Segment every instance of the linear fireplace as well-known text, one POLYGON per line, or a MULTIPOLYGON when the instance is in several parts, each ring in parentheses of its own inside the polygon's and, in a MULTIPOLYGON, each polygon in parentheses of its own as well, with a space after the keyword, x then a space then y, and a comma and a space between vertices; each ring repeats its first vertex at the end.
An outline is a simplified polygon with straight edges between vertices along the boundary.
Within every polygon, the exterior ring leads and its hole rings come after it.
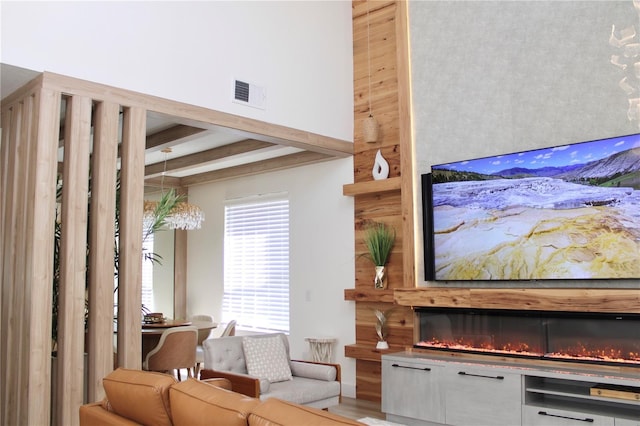
POLYGON ((413 347, 428 349, 504 356, 554 360, 561 361, 640 367, 640 314, 582 313, 574 313, 535 311, 470 309, 447 308, 416 308, 419 324, 419 340, 413 347))

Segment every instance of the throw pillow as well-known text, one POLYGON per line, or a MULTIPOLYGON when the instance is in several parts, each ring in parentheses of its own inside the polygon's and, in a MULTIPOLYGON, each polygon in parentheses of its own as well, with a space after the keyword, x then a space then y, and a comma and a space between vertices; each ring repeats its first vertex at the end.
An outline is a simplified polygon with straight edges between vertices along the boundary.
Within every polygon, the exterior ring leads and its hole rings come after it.
POLYGON ((248 374, 256 377, 268 379, 271 383, 291 380, 292 376, 288 358, 285 346, 280 335, 268 337, 245 337, 242 342, 248 374))

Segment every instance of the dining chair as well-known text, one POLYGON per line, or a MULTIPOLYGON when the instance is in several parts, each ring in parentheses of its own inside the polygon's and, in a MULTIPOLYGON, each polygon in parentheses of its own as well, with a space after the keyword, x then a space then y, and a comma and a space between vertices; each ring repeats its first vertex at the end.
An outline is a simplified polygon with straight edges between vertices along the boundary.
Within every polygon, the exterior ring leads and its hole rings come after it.
MULTIPOLYGON (((208 338, 211 332, 211 329, 198 329, 198 340, 197 344, 201 347, 202 346, 202 342, 208 338)), ((204 314, 200 314, 191 316, 191 321, 204 321, 214 323, 214 317, 210 315, 204 314)))
MULTIPOLYGON (((196 360, 194 366, 194 376, 198 378, 198 373, 201 365, 204 361, 204 352, 202 342, 207 339, 210 335, 212 329, 198 329, 198 337, 196 351, 196 360)), ((204 314, 198 314, 191 317, 191 321, 203 321, 212 322, 214 321, 214 317, 210 315, 204 314)))
POLYGON ((147 355, 143 363, 143 370, 171 373, 176 372, 178 380, 181 380, 181 369, 187 369, 187 377, 193 377, 192 370, 196 363, 196 350, 198 334, 198 329, 194 326, 170 327, 163 332, 158 343, 147 355))
POLYGON ((236 320, 231 320, 226 326, 223 332, 220 337, 235 336, 236 320))
MULTIPOLYGON (((204 349, 202 343, 199 343, 196 349, 196 363, 194 369, 194 376, 198 377, 201 365, 204 363, 204 349)), ((222 333, 219 337, 235 336, 236 321, 232 319, 226 326, 222 333)))

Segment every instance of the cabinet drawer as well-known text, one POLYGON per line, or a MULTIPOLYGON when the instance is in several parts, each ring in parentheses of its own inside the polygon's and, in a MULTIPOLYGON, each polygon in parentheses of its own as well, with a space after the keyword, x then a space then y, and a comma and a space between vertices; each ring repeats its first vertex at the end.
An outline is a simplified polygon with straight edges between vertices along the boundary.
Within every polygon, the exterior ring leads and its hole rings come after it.
POLYGON ((615 418, 615 426, 640 426, 640 418, 633 420, 629 419, 615 418))
POLYGON ((574 411, 540 407, 530 406, 523 407, 523 416, 522 425, 525 426, 590 426, 615 426, 614 418, 610 417, 582 413, 574 411))
POLYGON ((446 407, 446 424, 464 426, 468 425, 479 426, 489 425, 496 426, 513 426, 521 423, 521 374, 507 374, 490 369, 478 368, 461 365, 456 366, 452 365, 446 369, 445 395, 446 407))
POLYGON ((433 422, 444 423, 444 394, 440 389, 439 378, 442 367, 423 363, 382 359, 382 399, 381 410, 386 413, 433 422))

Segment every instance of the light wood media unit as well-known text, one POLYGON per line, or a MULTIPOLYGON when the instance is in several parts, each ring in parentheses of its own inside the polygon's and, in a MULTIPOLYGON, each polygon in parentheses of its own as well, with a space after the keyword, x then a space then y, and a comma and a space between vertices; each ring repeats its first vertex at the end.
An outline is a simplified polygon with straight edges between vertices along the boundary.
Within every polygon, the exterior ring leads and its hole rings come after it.
POLYGON ((633 368, 592 367, 588 364, 553 362, 549 363, 521 360, 459 358, 416 351, 406 351, 382 355, 382 411, 387 415, 387 420, 407 425, 514 426, 561 426, 582 425, 605 426, 640 426, 640 372, 633 368), (608 396, 597 396, 598 389, 605 389, 608 396))

